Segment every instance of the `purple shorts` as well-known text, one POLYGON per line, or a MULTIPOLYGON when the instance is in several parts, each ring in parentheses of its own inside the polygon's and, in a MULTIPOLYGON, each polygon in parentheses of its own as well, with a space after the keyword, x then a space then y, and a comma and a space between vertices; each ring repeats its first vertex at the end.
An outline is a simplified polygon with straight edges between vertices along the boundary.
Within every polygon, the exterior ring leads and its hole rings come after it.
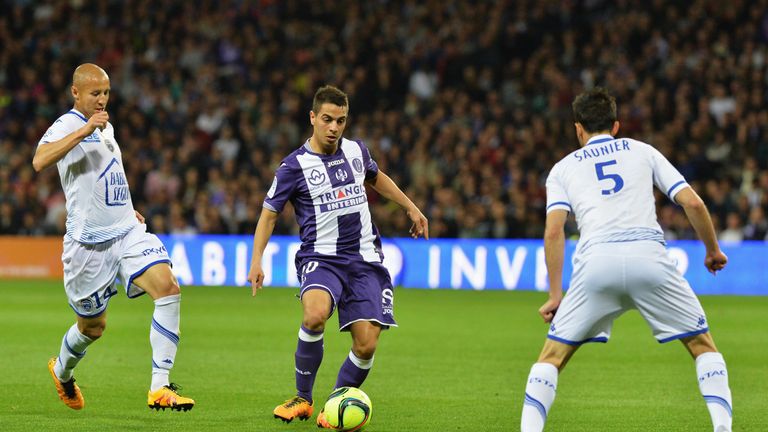
POLYGON ((365 321, 376 322, 386 329, 392 326, 397 326, 393 314, 393 287, 389 273, 382 264, 362 261, 349 262, 344 265, 335 265, 315 259, 306 259, 300 269, 301 290, 300 297, 308 290, 317 289, 324 289, 331 295, 333 303, 329 317, 336 308, 338 313, 340 331, 348 331, 351 324, 358 321, 365 321))

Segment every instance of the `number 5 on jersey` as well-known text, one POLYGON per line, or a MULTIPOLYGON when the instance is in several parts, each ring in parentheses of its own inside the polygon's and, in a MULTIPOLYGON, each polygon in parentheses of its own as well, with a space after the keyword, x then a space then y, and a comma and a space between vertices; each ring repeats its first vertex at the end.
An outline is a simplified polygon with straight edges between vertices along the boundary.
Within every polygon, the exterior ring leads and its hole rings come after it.
POLYGON ((619 174, 611 173, 605 173, 604 168, 608 166, 617 164, 616 160, 611 160, 609 161, 596 163, 595 166, 597 177, 599 181, 613 181, 613 187, 608 189, 602 189, 602 195, 610 195, 618 192, 624 187, 624 182, 622 178, 619 174))

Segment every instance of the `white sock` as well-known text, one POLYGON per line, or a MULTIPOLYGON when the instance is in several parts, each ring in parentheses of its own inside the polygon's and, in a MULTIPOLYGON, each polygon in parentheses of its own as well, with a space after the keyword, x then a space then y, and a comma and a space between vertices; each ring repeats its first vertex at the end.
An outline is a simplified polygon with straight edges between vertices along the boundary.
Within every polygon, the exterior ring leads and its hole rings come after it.
POLYGON ((86 348, 94 341, 81 333, 75 322, 68 330, 65 334, 60 349, 60 354, 54 367, 54 371, 57 376, 62 382, 66 382, 72 379, 73 370, 86 353, 86 348))
POLYGON ((150 332, 150 341, 152 349, 152 378, 150 390, 154 391, 169 384, 169 372, 173 365, 179 341, 180 303, 180 294, 177 294, 156 299, 150 332))
POLYGON ((357 367, 364 370, 371 369, 373 365, 374 357, 372 357, 369 359, 362 359, 356 356, 352 350, 350 350, 348 357, 353 364, 357 367))
POLYGON ((531 369, 526 386, 525 393, 525 398, 521 420, 521 432, 540 432, 543 430, 547 415, 555 398, 558 376, 558 370, 554 365, 547 363, 535 363, 531 369))
POLYGON ((703 396, 710 414, 713 426, 714 432, 730 432, 732 429, 732 404, 731 393, 728 383, 728 376, 725 362, 721 353, 709 352, 698 356, 695 361, 697 374, 700 390, 703 396))

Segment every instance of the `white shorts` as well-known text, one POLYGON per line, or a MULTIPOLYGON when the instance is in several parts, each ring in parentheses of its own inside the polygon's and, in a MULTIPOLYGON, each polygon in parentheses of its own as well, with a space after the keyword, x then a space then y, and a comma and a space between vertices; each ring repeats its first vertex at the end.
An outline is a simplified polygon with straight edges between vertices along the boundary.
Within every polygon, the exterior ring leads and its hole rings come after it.
POLYGON ((139 224, 123 235, 107 242, 96 244, 82 244, 65 235, 62 259, 64 270, 64 284, 69 303, 76 313, 83 317, 94 317, 103 313, 106 309, 109 299, 118 292, 115 287, 116 279, 120 279, 128 297, 133 298, 145 293, 141 288, 131 282, 150 267, 159 263, 171 263, 166 249, 157 236, 146 232, 146 225, 139 224))
POLYGON ((663 245, 652 241, 594 244, 583 255, 574 257, 574 270, 569 289, 557 311, 550 327, 548 338, 570 345, 579 345, 586 342, 607 342, 615 319, 629 309, 637 309, 651 328, 656 339, 661 343, 707 332, 708 328, 706 317, 699 301, 688 283, 678 271, 663 245))

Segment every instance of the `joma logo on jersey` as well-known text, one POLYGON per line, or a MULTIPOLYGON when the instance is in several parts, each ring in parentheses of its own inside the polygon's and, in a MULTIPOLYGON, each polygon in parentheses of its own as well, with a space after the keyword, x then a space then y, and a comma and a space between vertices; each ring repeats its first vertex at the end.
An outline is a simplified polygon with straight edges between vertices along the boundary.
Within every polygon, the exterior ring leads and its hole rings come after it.
POLYGON ((331 161, 327 163, 327 167, 330 168, 345 163, 345 160, 343 159, 339 159, 337 160, 331 161))

